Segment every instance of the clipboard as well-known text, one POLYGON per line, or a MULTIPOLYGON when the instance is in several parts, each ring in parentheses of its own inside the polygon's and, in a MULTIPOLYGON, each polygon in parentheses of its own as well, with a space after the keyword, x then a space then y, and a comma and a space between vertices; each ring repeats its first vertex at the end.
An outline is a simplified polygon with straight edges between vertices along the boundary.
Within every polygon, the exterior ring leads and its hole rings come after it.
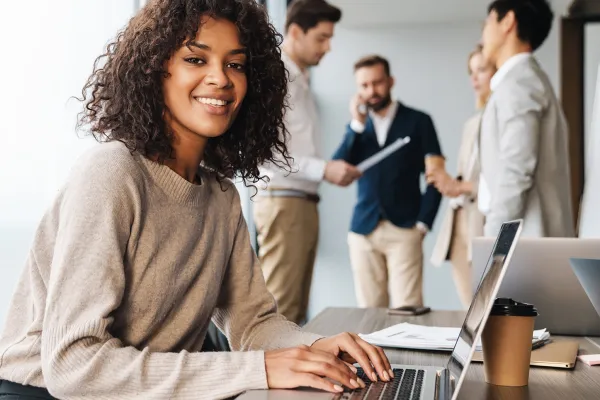
MULTIPOLYGON (((532 351, 531 356, 530 366, 546 367, 551 368, 571 369, 575 367, 576 362, 579 349, 579 344, 577 341, 565 340, 552 342, 538 349, 532 351)), ((473 362, 483 363, 483 353, 478 351, 474 353, 472 361, 473 362)))

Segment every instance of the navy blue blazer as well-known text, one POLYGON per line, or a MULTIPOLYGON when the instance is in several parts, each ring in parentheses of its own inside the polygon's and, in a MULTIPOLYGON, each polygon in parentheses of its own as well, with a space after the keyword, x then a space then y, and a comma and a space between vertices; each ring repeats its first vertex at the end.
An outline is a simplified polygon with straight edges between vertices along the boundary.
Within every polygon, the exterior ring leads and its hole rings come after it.
MULTIPOLYGON (((421 188, 421 175, 425 170, 425 158, 426 154, 442 155, 439 143, 432 119, 425 113, 405 106, 399 102, 396 115, 389 129, 384 148, 400 138, 410 136, 411 142, 366 171, 358 181, 358 200, 355 206, 350 231, 366 236, 373 231, 381 219, 387 220, 399 227, 410 228, 421 222, 432 228, 442 197, 433 185, 428 185, 423 194, 421 188)), ((355 133, 348 124, 345 136, 340 146, 334 154, 332 159, 343 160, 355 166, 382 149, 377 140, 372 119, 368 117, 362 134, 355 133)))

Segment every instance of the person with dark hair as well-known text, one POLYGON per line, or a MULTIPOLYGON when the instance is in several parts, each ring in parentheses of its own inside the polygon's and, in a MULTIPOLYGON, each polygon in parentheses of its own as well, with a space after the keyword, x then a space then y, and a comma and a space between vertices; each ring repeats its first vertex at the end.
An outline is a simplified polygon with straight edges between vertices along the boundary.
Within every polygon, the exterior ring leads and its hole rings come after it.
POLYGON ((441 150, 433 122, 429 115, 392 99, 391 91, 394 84, 388 60, 380 56, 372 55, 360 59, 354 66, 355 78, 358 92, 351 101, 350 108, 352 119, 347 128, 344 139, 332 158, 347 161, 355 166, 400 139, 411 138, 409 143, 366 171, 358 181, 358 201, 355 207, 348 237, 348 242, 357 300, 359 307, 384 307, 423 306, 422 286, 423 260, 422 241, 433 225, 441 200, 441 195, 433 185, 428 185, 423 194, 421 187, 421 178, 425 170, 425 158, 431 156, 442 157, 441 150))
POLYGON ((98 61, 82 95, 85 106, 80 121, 101 143, 78 160, 69 178, 42 219, 12 301, 0 345, 0 398, 5 399, 172 399, 227 398, 249 389, 312 387, 333 392, 364 386, 351 363, 356 361, 375 379, 390 380, 391 368, 382 350, 349 333, 325 338, 301 330, 276 312, 276 305, 266 286, 251 244, 236 190, 229 178, 236 173, 254 183, 260 178, 258 168, 263 161, 289 158, 282 136, 287 80, 279 49, 279 36, 268 22, 266 12, 253 0, 152 0, 135 16, 98 61), (211 318, 228 339, 234 352, 200 352, 211 318))
POLYGON ((318 204, 319 200, 318 191, 320 182, 324 180, 338 186, 347 186, 361 175, 354 166, 342 161, 327 161, 321 156, 320 145, 319 119, 316 103, 310 88, 309 77, 309 68, 317 65, 330 49, 330 42, 334 32, 334 27, 341 17, 341 10, 322 0, 294 0, 288 8, 282 57, 289 74, 290 107, 285 114, 285 125, 289 133, 287 144, 292 158, 292 174, 272 163, 266 163, 261 171, 269 178, 268 185, 263 186, 254 204, 253 210, 259 248, 259 256, 268 288, 277 301, 279 311, 290 320, 300 324, 306 321, 312 276, 317 249, 319 229, 318 204))
POLYGON ((570 188, 568 127, 561 106, 548 77, 531 53, 542 45, 549 33, 553 18, 553 13, 547 0, 496 0, 490 4, 482 36, 483 56, 498 68, 490 83, 493 93, 483 113, 479 141, 480 146, 481 174, 479 182, 478 205, 485 218, 484 235, 496 236, 503 222, 524 218, 523 235, 537 237, 574 237, 574 225, 570 188))

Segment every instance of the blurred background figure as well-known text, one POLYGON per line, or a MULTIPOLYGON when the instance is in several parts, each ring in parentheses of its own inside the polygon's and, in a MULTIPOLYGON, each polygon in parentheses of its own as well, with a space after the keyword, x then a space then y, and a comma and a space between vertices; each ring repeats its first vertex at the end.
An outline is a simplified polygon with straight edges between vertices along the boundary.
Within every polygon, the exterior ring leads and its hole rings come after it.
POLYGON ((341 10, 322 0, 295 0, 288 8, 285 29, 285 37, 282 49, 282 59, 289 73, 288 92, 290 108, 286 110, 285 125, 289 135, 286 139, 292 169, 271 163, 261 168, 261 174, 269 178, 268 187, 260 191, 253 208, 259 248, 258 252, 267 286, 276 299, 279 312, 292 321, 301 324, 305 321, 319 236, 318 191, 320 183, 324 180, 339 186, 346 186, 353 182, 360 174, 356 168, 342 161, 327 161, 322 158, 320 148, 321 137, 317 105, 310 87, 309 68, 319 64, 321 60, 331 49, 330 42, 334 34, 335 25, 341 18, 341 10))
POLYGON ((394 99, 391 92, 395 82, 391 74, 389 60, 377 55, 362 57, 355 63, 354 69, 357 92, 350 102, 350 112, 352 119, 348 126, 343 140, 333 157, 357 165, 401 138, 410 137, 409 143, 366 171, 358 181, 358 200, 355 206, 348 241, 358 307, 382 307, 423 306, 422 286, 423 278, 423 239, 432 227, 441 201, 441 195, 432 184, 421 190, 421 177, 425 170, 425 158, 430 155, 440 158, 442 154, 433 121, 429 115, 394 99))
POLYGON ((480 170, 478 153, 476 143, 481 122, 482 112, 491 93, 490 86, 490 81, 496 70, 482 55, 482 46, 478 45, 476 49, 470 53, 468 60, 468 72, 475 95, 477 112, 464 125, 459 153, 456 179, 443 172, 436 176, 437 187, 442 194, 451 198, 443 219, 431 259, 432 265, 440 267, 446 259, 451 261, 453 276, 460 299, 464 307, 468 308, 472 300, 470 254, 471 239, 476 236, 482 236, 483 230, 484 218, 477 206, 477 189, 480 170))
POLYGON ((533 54, 546 40, 551 30, 554 14, 547 0, 495 0, 488 7, 488 14, 482 34, 483 55, 499 69, 490 82, 493 93, 482 116, 479 145, 481 171, 478 192, 478 207, 485 216, 484 235, 490 237, 496 236, 503 222, 520 218, 524 219, 523 236, 536 237, 574 237, 574 229, 569 158, 569 133, 566 118, 549 78, 533 54))

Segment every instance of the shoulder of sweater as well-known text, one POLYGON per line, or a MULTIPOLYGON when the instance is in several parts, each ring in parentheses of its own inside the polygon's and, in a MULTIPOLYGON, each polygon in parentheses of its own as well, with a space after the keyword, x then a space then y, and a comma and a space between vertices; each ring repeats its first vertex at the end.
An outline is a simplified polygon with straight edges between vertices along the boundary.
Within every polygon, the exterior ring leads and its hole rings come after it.
POLYGON ((114 187, 133 185, 141 184, 144 178, 141 168, 133 153, 121 142, 116 141, 97 144, 82 154, 76 161, 71 170, 70 178, 68 182, 77 184, 81 179, 96 182, 100 185, 114 187))
POLYGON ((79 167, 101 165, 106 166, 106 163, 116 164, 121 166, 131 166, 136 164, 133 154, 122 142, 114 141, 97 144, 82 154, 75 164, 79 167))
POLYGON ((220 201, 225 201, 233 206, 238 205, 241 209, 241 200, 237 188, 232 180, 208 168, 202 167, 203 173, 206 183, 211 186, 211 192, 215 194, 220 201))

